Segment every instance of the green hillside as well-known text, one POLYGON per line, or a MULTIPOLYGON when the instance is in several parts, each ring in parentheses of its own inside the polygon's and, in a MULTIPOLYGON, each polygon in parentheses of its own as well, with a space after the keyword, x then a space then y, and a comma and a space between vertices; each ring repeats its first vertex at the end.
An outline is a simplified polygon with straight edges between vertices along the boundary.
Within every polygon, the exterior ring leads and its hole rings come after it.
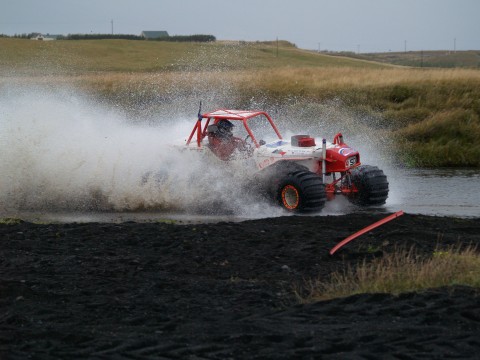
POLYGON ((338 58, 302 50, 285 41, 258 43, 232 42, 192 43, 180 43, 149 41, 117 40, 78 40, 37 41, 21 39, 0 38, 0 63, 4 72, 8 69, 15 69, 17 73, 42 72, 42 69, 59 74, 70 73, 80 74, 94 72, 146 72, 188 70, 206 70, 215 69, 236 70, 255 69, 290 66, 295 67, 303 66, 314 67, 334 66, 339 67, 361 67, 378 68, 382 65, 345 58, 338 58))

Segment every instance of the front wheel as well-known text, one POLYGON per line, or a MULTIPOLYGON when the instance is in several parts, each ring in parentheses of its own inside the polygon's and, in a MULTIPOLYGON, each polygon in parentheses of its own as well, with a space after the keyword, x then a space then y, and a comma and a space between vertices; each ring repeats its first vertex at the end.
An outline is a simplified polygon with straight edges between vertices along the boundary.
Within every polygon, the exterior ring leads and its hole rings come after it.
POLYGON ((299 170, 287 174, 280 182, 276 193, 277 201, 287 210, 297 212, 310 212, 319 211, 325 206, 326 196, 325 187, 320 177, 316 174, 309 171, 299 170))
POLYGON ((354 190, 348 195, 348 199, 353 203, 360 205, 380 205, 385 203, 389 192, 389 184, 386 176, 381 169, 375 166, 366 165, 362 165, 352 170, 350 176, 345 179, 350 182, 349 186, 354 190))

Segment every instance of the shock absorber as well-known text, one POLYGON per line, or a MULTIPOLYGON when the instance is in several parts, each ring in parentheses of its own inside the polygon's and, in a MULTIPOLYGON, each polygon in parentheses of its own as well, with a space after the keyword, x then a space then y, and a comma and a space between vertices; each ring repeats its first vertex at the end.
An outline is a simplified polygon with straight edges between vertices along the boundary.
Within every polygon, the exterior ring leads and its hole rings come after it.
POLYGON ((325 185, 326 175, 326 140, 324 137, 322 140, 322 180, 325 185))

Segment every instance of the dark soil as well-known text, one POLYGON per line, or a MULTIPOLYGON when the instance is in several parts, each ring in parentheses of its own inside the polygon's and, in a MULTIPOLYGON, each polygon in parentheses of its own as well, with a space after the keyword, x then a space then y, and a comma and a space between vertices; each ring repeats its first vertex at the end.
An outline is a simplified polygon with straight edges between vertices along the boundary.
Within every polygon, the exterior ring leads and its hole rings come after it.
POLYGON ((185 225, 158 223, 132 223, 110 224, 99 223, 39 225, 25 222, 13 225, 0 225, 0 359, 77 359, 227 359, 284 358, 359 359, 401 359, 480 358, 480 290, 463 286, 456 286, 400 295, 368 294, 302 305, 296 300, 293 287, 313 278, 325 278, 334 271, 395 249, 414 245, 421 254, 430 255, 437 246, 480 243, 480 221, 476 219, 460 219, 420 216, 407 214, 360 237, 331 256, 327 253, 340 240, 385 216, 356 214, 345 216, 287 217, 232 223, 185 225))

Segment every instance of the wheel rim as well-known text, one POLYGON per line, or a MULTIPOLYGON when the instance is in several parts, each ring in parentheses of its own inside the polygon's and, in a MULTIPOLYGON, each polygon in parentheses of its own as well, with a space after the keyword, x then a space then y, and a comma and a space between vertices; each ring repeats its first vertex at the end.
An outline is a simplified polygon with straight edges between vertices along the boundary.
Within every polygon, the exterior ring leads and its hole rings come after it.
POLYGON ((292 185, 286 185, 282 190, 281 197, 282 195, 282 202, 285 207, 286 208, 290 210, 296 209, 298 207, 300 199, 299 193, 297 189, 292 185))

